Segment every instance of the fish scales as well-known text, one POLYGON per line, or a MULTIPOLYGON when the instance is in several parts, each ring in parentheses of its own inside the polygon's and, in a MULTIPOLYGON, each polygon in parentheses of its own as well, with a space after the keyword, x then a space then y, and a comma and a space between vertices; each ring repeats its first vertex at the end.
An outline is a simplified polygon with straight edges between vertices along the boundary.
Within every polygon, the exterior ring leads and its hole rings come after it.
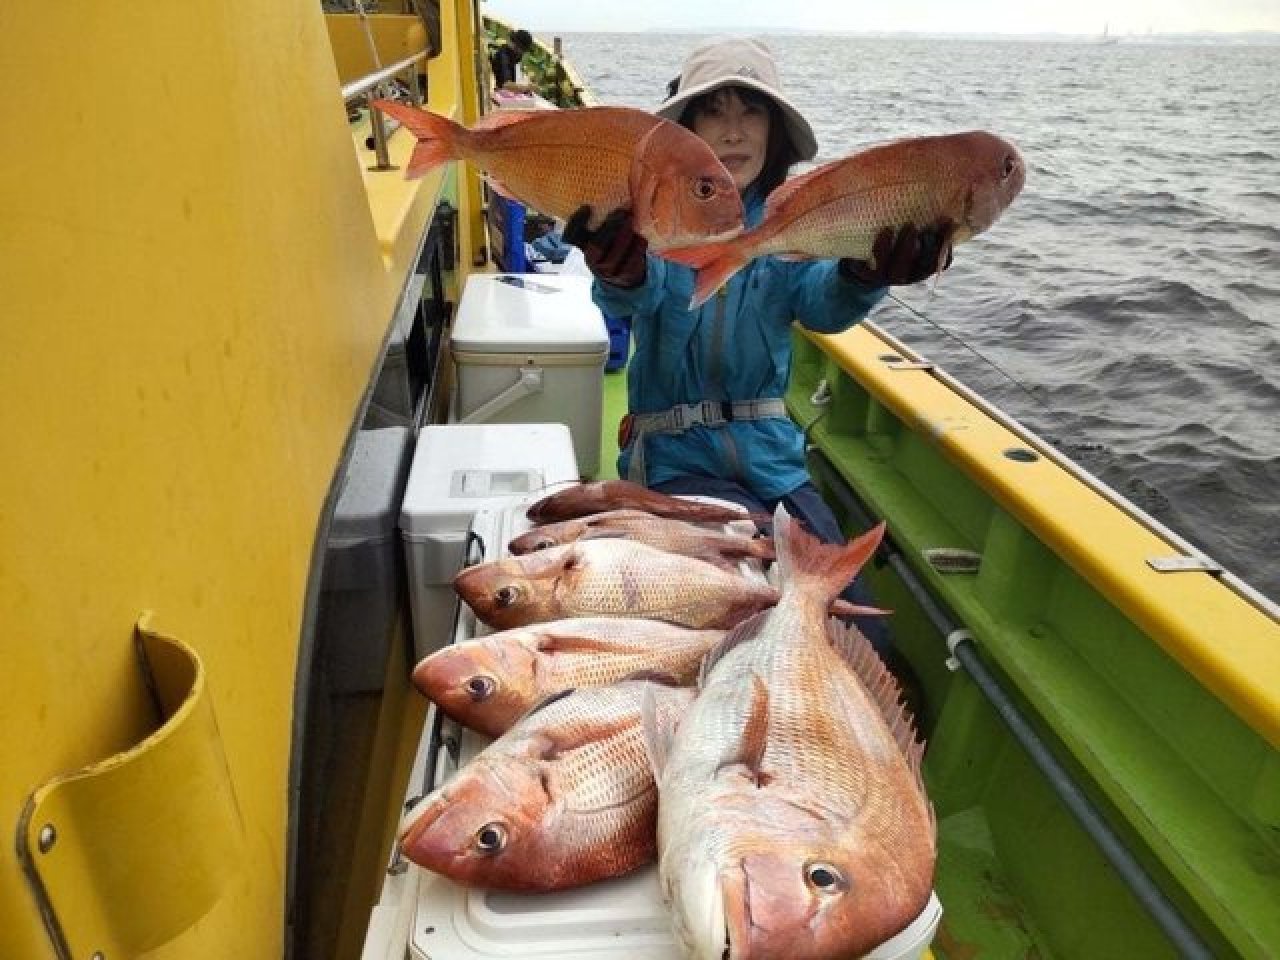
POLYGON ((526 711, 549 695, 566 689, 609 684, 641 672, 657 673, 681 684, 692 684, 703 656, 725 634, 723 630, 697 630, 649 619, 603 617, 564 619, 508 630, 452 645, 433 653, 416 666, 412 678, 417 689, 443 709, 451 717, 473 729, 496 737, 508 730, 526 711))
POLYGON ((631 210, 635 229, 656 249, 736 234, 742 228, 743 208, 731 178, 709 146, 690 131, 643 111, 620 107, 594 107, 560 111, 500 111, 487 114, 469 129, 444 116, 394 101, 378 100, 373 105, 399 121, 418 138, 404 175, 415 178, 444 163, 463 158, 489 175, 494 189, 554 217, 568 218, 584 205, 592 208, 589 226, 596 227, 615 209, 631 210))
POLYGON ((772 538, 755 538, 742 533, 711 530, 690 521, 655 516, 639 509, 619 509, 537 527, 511 541, 509 548, 512 553, 520 554, 581 540, 602 539, 630 539, 670 552, 705 560, 727 569, 735 570, 744 559, 769 560, 773 555, 772 538))
POLYGON ((906 227, 940 232, 939 270, 951 248, 987 230, 1017 196, 1025 183, 1025 165, 1016 148, 1004 139, 984 131, 969 132, 901 140, 869 148, 787 180, 767 197, 763 219, 757 226, 725 242, 666 249, 661 255, 698 271, 691 306, 699 306, 753 257, 770 254, 799 258, 822 257, 874 261, 874 239, 883 229, 898 231, 906 227))
POLYGON ((665 552, 638 542, 606 539, 583 541, 468 568, 454 578, 455 589, 486 624, 506 628, 568 617, 607 616, 646 617, 698 628, 729 627, 753 612, 776 602, 777 590, 765 583, 756 583, 704 561, 665 552))
MULTIPOLYGON (((928 900, 936 854, 933 815, 919 779, 918 747, 903 742, 885 717, 894 707, 878 699, 860 679, 852 652, 865 650, 866 639, 831 624, 825 611, 827 597, 839 590, 871 554, 878 538, 864 537, 847 548, 821 547, 780 511, 774 525, 784 586, 780 603, 737 627, 705 661, 699 695, 674 736, 645 721, 660 788, 658 836, 661 880, 673 907, 673 927, 690 956, 705 960, 833 960, 864 953, 906 927, 928 900)), ((876 660, 862 669, 890 696, 882 665, 876 660)))
POLYGON ((653 686, 661 715, 672 723, 692 699, 693 691, 631 681, 593 689, 564 692, 536 709, 480 753, 451 779, 410 811, 400 837, 400 849, 412 861, 467 885, 502 889, 540 891, 562 889, 617 875, 652 860, 657 797, 640 730, 641 692, 653 686))

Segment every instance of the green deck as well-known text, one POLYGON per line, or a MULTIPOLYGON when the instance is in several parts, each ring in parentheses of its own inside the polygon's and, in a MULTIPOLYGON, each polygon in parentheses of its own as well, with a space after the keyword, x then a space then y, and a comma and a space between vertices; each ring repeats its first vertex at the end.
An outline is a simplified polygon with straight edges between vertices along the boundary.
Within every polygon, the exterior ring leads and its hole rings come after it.
MULTIPOLYGON (((799 340, 789 402, 804 420, 804 404, 821 377, 830 380, 838 403, 810 434, 847 485, 877 513, 890 518, 895 540, 909 558, 931 545, 969 547, 985 555, 981 574, 944 577, 923 568, 916 571, 953 614, 979 637, 982 656, 1020 703, 1031 723, 1216 957, 1280 957, 1280 761, 1276 753, 946 460, 937 447, 889 413, 808 341, 799 340)), ((948 670, 945 643, 888 567, 870 571, 879 602, 893 609, 894 640, 920 678, 924 703, 919 720, 930 744, 924 772, 940 825, 937 889, 946 911, 933 951, 946 960, 1052 958, 1165 958, 1179 955, 1121 881, 966 675, 948 670)), ((616 423, 626 407, 624 371, 605 375, 601 478, 615 477, 616 423)))

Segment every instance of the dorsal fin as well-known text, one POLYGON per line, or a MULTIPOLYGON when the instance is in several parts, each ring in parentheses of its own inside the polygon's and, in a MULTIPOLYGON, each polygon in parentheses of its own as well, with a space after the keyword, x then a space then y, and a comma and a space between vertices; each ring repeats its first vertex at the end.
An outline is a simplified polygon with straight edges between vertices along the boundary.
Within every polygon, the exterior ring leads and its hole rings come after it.
POLYGON ((714 667, 727 653, 739 645, 752 639, 758 634, 760 627, 769 611, 765 610, 752 615, 732 628, 704 657, 699 673, 697 684, 700 690, 704 686, 714 667))
POLYGON ((864 635, 854 626, 847 627, 835 619, 829 619, 827 626, 829 640, 843 661, 852 669, 879 709, 917 779, 921 779, 921 766, 924 744, 917 738, 913 718, 903 702, 899 684, 864 635))
POLYGON ((818 167, 805 173, 789 178, 773 190, 766 198, 764 215, 766 218, 773 213, 791 197, 800 190, 806 187, 816 179, 823 175, 827 171, 822 167, 818 167))

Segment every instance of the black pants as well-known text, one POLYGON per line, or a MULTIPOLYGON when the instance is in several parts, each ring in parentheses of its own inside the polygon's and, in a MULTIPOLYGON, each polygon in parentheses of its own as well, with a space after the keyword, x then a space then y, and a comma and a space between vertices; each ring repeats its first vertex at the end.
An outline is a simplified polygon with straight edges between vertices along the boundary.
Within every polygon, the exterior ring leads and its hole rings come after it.
MULTIPOLYGON (((810 481, 779 500, 763 501, 736 482, 717 478, 684 476, 653 485, 653 489, 672 495, 696 495, 720 498, 740 505, 754 513, 772 514, 778 503, 783 503, 788 513, 799 520, 810 531, 827 544, 843 544, 847 542, 833 512, 810 481)), ((892 642, 885 616, 860 616, 852 620, 882 656, 886 656, 892 642)), ((862 605, 876 605, 863 575, 859 574, 840 596, 851 603, 862 605)))

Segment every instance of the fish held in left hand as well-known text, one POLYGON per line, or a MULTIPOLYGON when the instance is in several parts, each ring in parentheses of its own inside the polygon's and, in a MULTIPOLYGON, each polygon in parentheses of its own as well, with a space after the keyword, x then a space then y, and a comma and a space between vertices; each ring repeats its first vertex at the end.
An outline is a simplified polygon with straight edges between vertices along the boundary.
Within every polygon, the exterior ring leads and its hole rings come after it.
POLYGON ((468 128, 446 117, 396 101, 376 100, 374 106, 399 121, 419 139, 406 170, 406 177, 421 176, 438 165, 457 159, 467 160, 490 176, 493 188, 549 216, 566 219, 586 204, 593 212, 587 227, 596 230, 612 210, 631 209, 633 229, 655 250, 733 236, 743 228, 743 207, 732 179, 709 146, 689 130, 647 112, 625 107, 594 107, 565 110, 494 111, 468 128))
POLYGON ((663 251, 664 257, 697 270, 692 308, 702 304, 754 257, 775 253, 785 259, 829 258, 874 259, 875 238, 886 228, 944 229, 945 236, 938 253, 938 270, 944 266, 953 247, 989 229, 1019 194, 1025 182, 1025 164, 1015 145, 985 130, 906 139, 875 146, 787 180, 768 196, 762 222, 731 240, 663 251))
POLYGON ((558 891, 622 874, 653 860, 657 794, 640 735, 640 700, 647 689, 662 723, 674 723, 692 700, 693 690, 633 680, 609 686, 568 692, 546 700, 411 811, 398 839, 401 851, 409 860, 467 886, 527 892, 558 891))

